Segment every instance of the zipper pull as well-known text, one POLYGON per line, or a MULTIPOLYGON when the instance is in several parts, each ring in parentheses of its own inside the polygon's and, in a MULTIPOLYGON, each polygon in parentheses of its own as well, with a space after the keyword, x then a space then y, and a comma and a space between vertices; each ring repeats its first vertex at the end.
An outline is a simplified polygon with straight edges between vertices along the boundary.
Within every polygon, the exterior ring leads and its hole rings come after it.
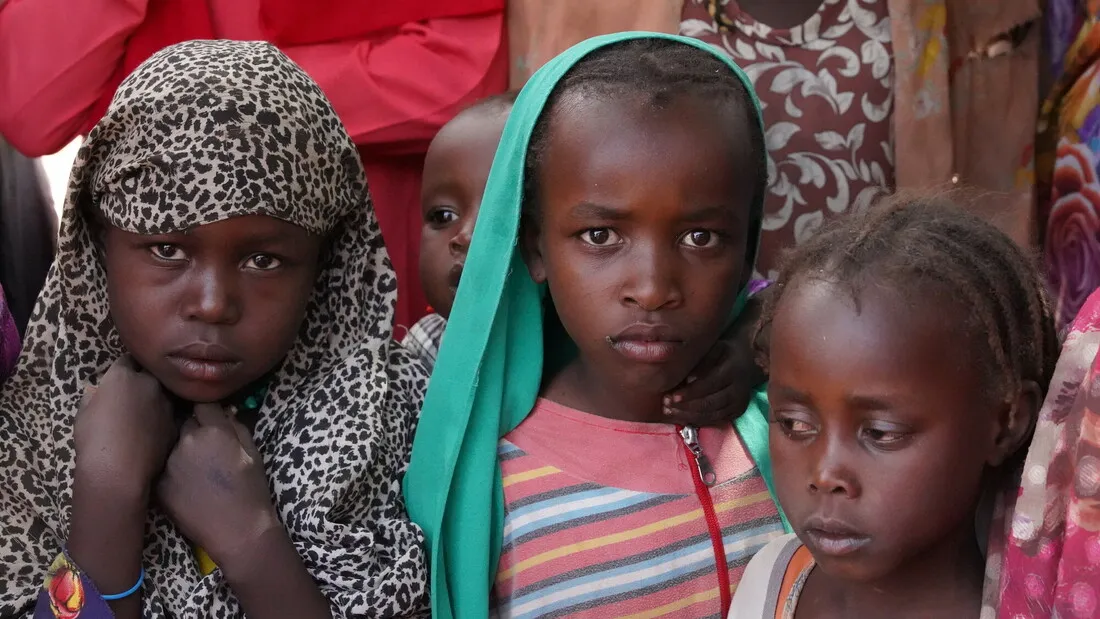
POLYGON ((694 458, 701 478, 704 483, 707 487, 713 486, 716 482, 716 474, 707 457, 703 452, 700 445, 698 435, 698 430, 692 426, 682 426, 679 431, 685 445, 694 458))

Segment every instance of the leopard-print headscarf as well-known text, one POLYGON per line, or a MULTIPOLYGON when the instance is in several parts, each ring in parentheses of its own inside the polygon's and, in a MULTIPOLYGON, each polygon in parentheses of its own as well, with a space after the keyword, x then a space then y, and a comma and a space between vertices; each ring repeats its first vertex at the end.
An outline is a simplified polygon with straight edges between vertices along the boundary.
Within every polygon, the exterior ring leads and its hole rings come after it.
MULTIPOLYGON (((371 207, 357 151, 319 87, 281 52, 266 43, 194 41, 167 48, 145 62, 121 85, 107 114, 90 134, 76 158, 61 224, 58 257, 34 312, 19 367, 0 393, 0 617, 29 616, 48 567, 68 533, 74 452, 73 423, 84 388, 95 383, 123 350, 109 314, 105 270, 97 254, 90 226, 93 209, 112 225, 136 233, 157 235, 243 215, 267 214, 331 239, 297 339, 270 385, 254 433, 279 515, 305 564, 339 617, 409 616, 426 608, 426 570, 421 531, 406 518, 399 482, 405 468, 427 375, 390 337, 397 284, 371 207)), ((219 570, 202 578, 191 547, 166 516, 153 508, 148 521, 143 564, 147 574, 143 590, 144 617, 240 617, 241 609, 219 570)))

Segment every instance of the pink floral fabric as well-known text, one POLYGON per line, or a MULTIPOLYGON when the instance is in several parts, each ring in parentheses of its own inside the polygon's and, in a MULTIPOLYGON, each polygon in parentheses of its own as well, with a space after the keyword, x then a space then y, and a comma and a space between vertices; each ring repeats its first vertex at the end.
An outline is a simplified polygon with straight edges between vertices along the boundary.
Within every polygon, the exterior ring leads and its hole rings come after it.
POLYGON ((1100 2, 1094 0, 1084 3, 1073 0, 1050 0, 1047 19, 1050 69, 1056 80, 1041 110, 1035 172, 1038 189, 1040 222, 1042 226, 1044 259, 1058 311, 1059 325, 1063 327, 1071 323, 1090 294, 1100 286, 1100 184, 1097 172, 1100 142, 1100 2))
POLYGON ((1100 356, 1100 292, 1090 295, 1068 333, 1024 466, 1022 480, 1011 521, 1000 570, 993 564, 991 571, 1000 573, 1000 602, 996 617, 1003 619, 1089 619, 1100 616, 1100 356))
POLYGON ((1100 240, 1096 237, 1100 231, 1100 183, 1097 178, 1095 153, 1087 146, 1063 138, 1057 146, 1051 189, 1045 248, 1046 265, 1053 290, 1056 294, 1059 324, 1068 324, 1095 289, 1100 288, 1100 240))

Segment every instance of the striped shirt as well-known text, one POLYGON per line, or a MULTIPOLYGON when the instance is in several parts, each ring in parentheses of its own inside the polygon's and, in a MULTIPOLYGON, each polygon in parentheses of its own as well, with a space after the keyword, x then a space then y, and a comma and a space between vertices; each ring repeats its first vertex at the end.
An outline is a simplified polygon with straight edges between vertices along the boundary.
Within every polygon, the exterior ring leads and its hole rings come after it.
MULTIPOLYGON (((501 617, 716 617, 721 608, 713 545, 691 472, 696 463, 685 454, 679 433, 672 425, 623 422, 584 413, 540 399, 530 417, 498 443, 505 499, 503 546, 494 591, 496 613, 501 617)), ((702 428, 699 441, 717 474, 718 482, 709 489, 723 540, 733 590, 752 554, 783 532, 780 518, 760 474, 731 428, 702 428)))

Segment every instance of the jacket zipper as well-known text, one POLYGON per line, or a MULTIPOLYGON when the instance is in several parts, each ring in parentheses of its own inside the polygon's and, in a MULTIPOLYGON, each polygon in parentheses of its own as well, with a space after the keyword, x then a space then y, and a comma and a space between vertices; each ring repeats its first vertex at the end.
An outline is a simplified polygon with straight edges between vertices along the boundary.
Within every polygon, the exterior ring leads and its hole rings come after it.
POLYGON ((691 426, 677 426, 685 453, 695 464, 691 471, 697 497, 702 507, 713 548, 720 595, 721 609, 720 617, 727 617, 731 603, 730 578, 721 530, 709 489, 717 480, 716 474, 709 460, 703 452, 699 441, 698 430, 691 426))

